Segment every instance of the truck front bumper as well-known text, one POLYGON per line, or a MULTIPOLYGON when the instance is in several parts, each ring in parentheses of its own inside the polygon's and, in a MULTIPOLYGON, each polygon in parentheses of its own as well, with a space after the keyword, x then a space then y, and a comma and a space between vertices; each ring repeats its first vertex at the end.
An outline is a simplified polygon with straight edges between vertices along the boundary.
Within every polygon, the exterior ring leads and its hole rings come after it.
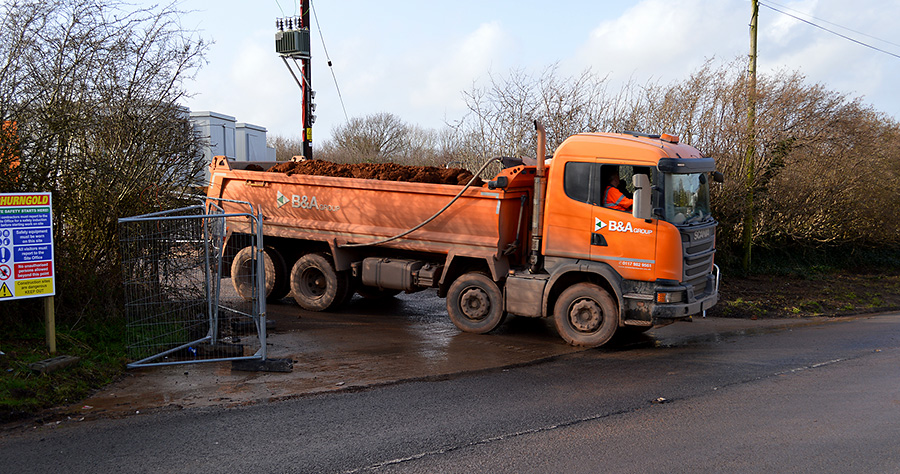
POLYGON ((707 276, 707 282, 702 293, 696 294, 693 288, 687 286, 669 285, 642 285, 640 293, 628 293, 623 296, 625 325, 651 325, 668 324, 674 320, 683 319, 701 313, 714 306, 718 301, 718 287, 719 275, 717 267, 714 273, 707 276), (659 297, 666 294, 678 295, 679 302, 660 302, 666 297, 659 297))
POLYGON ((651 303, 650 314, 652 320, 663 319, 661 320, 682 319, 703 312, 715 305, 718 301, 718 293, 714 292, 703 297, 703 298, 689 303, 679 304, 661 304, 651 303))

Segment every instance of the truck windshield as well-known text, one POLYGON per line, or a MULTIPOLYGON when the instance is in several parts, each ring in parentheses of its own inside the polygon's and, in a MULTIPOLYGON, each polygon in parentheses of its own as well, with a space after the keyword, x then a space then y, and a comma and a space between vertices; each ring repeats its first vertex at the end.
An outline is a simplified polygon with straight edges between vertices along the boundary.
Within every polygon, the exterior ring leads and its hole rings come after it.
POLYGON ((707 177, 704 173, 695 173, 693 174, 666 174, 664 182, 665 196, 665 220, 677 225, 697 223, 705 220, 710 217, 709 204, 709 185, 707 177))

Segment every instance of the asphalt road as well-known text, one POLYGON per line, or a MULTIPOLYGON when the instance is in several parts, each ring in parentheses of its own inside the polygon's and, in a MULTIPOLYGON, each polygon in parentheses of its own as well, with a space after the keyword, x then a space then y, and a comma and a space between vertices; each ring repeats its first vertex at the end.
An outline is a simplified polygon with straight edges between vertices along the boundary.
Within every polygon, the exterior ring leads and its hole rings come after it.
POLYGON ((62 423, 57 428, 39 427, 25 432, 5 433, 0 441, 0 472, 499 472, 743 472, 754 471, 845 472, 900 472, 900 315, 890 315, 749 335, 698 340, 667 346, 646 342, 570 354, 529 366, 470 373, 441 380, 404 383, 232 409, 196 409, 109 420, 62 423))

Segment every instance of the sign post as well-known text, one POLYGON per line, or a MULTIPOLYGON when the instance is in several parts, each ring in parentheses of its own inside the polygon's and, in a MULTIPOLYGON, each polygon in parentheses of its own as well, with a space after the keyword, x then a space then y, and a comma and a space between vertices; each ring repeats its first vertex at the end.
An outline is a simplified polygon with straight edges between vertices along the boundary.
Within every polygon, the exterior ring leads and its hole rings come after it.
POLYGON ((39 297, 50 298, 44 302, 48 346, 52 355, 56 350, 54 305, 55 283, 53 234, 52 225, 52 197, 50 193, 14 193, 0 195, 0 303, 10 300, 39 297))

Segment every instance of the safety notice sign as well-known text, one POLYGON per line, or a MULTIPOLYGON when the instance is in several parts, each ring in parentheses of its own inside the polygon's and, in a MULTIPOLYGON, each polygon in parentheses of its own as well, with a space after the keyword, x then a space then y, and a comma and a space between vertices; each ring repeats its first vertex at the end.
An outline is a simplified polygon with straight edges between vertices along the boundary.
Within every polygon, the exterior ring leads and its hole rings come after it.
POLYGON ((0 302, 11 299, 51 296, 55 294, 53 233, 52 228, 52 201, 50 193, 17 193, 13 194, 0 194, 0 302))

